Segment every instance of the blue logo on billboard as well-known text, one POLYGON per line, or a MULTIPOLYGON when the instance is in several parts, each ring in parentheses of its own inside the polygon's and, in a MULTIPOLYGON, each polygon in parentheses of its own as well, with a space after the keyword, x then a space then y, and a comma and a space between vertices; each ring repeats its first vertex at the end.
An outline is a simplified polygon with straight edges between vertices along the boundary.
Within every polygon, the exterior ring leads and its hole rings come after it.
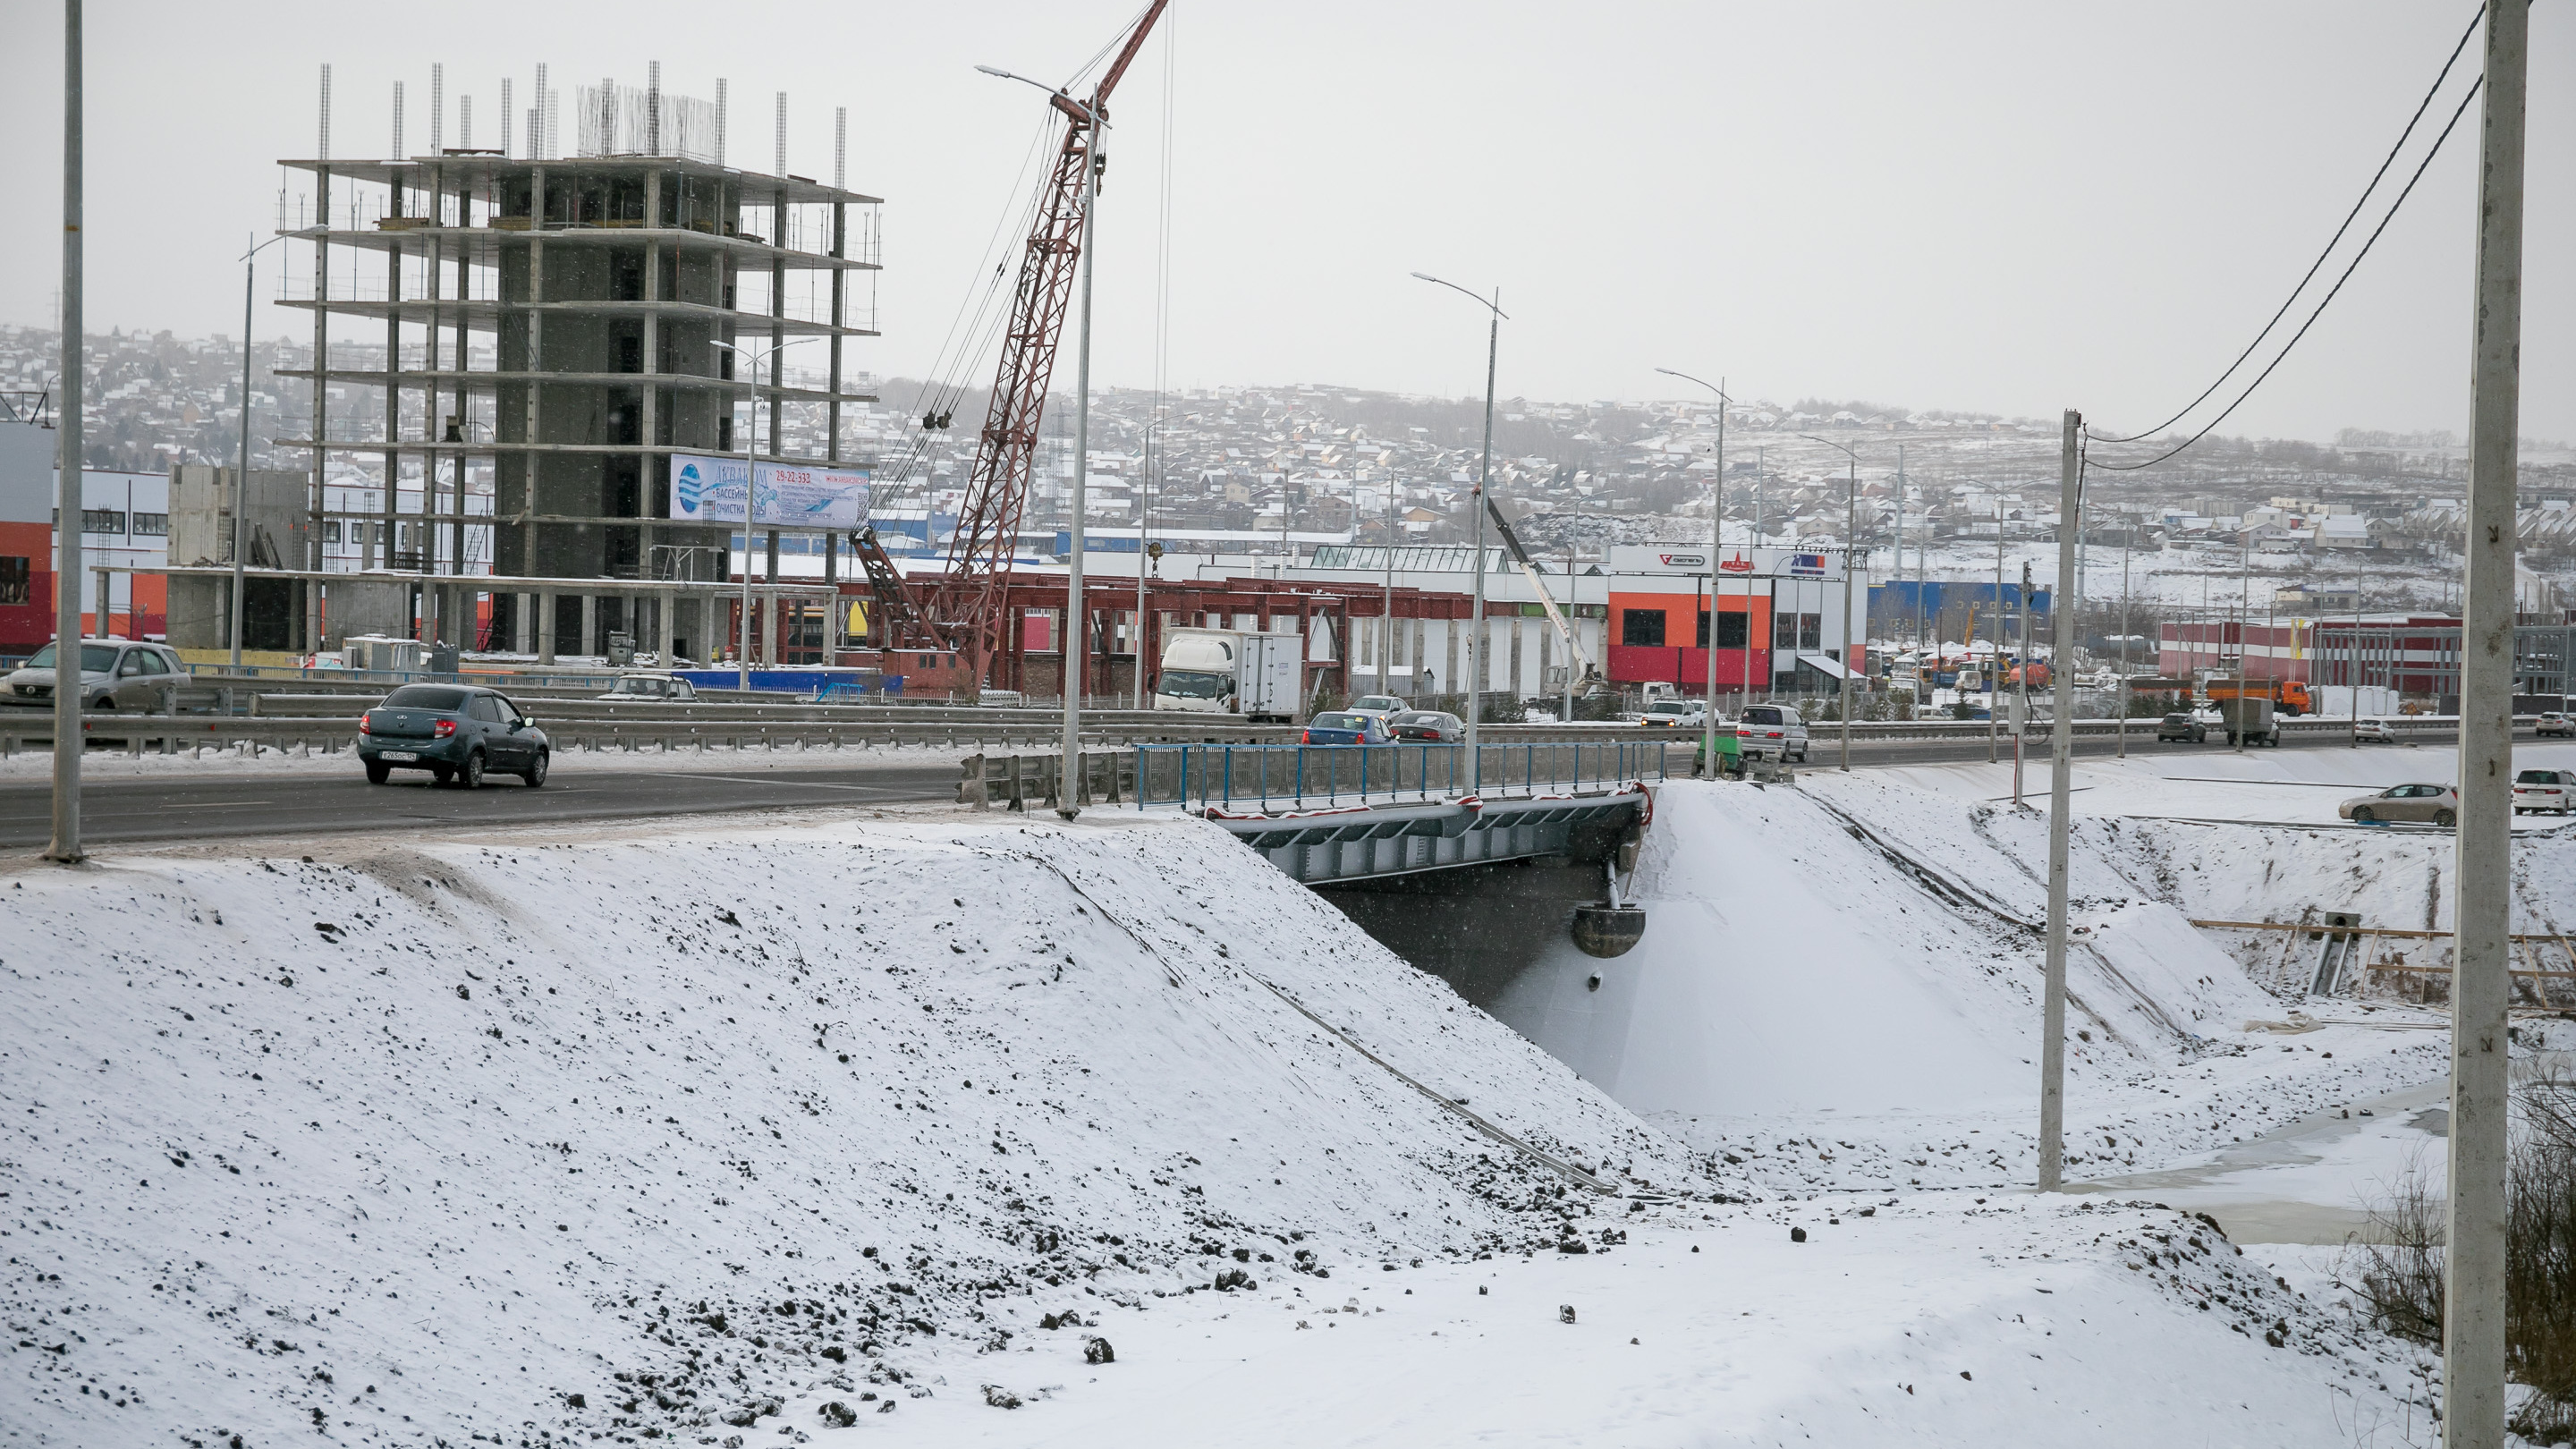
POLYGON ((703 481, 693 462, 682 465, 677 482, 677 499, 684 514, 697 514, 704 486, 703 481))

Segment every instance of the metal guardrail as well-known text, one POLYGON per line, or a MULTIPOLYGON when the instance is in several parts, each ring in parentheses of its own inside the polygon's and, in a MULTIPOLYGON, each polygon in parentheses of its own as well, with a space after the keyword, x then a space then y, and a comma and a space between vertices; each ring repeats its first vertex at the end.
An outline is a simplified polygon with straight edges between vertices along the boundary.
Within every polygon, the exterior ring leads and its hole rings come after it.
MULTIPOLYGON (((1124 712, 1086 724, 1081 737, 1088 748, 1193 751, 1137 792, 1162 802, 1280 803, 1321 793, 1326 802, 1446 798, 1465 789, 1464 745, 1303 746, 1293 743, 1294 727, 1250 725, 1197 714, 1124 712), (1310 755, 1336 762, 1304 769, 1290 761, 1310 755), (1387 764, 1398 755, 1421 764, 1387 764)), ((1000 748, 1046 752, 1060 742, 1060 719, 1035 712, 975 709, 858 711, 832 707, 700 707, 646 705, 594 717, 540 710, 541 726, 558 749, 603 750, 933 746, 978 751, 1000 748)), ((1697 745, 1699 731, 1588 731, 1572 740, 1561 725, 1488 726, 1497 741, 1481 745, 1486 791, 1592 787, 1626 778, 1666 778, 1665 752, 1697 745)), ((195 714, 96 714, 83 721, 90 739, 126 741, 129 753, 199 751, 242 743, 337 752, 355 743, 354 712, 282 717, 195 714)), ((52 744, 50 711, 0 709, 0 758, 52 744)), ((1969 739, 1984 735, 1983 721, 1854 724, 1856 739, 1969 739)), ((2401 735, 2455 733, 2456 718, 2419 716, 2391 721, 2401 735)), ((2331 734, 2348 730, 2350 721, 2305 718, 2280 722, 2289 731, 2331 734)), ((2114 721, 2078 721, 2077 735, 2108 738, 2114 721)), ((1814 748, 1829 748, 1832 725, 1815 726, 1814 748)), ((2140 727, 2141 744, 2153 745, 2152 730, 2140 727)))
MULTIPOLYGON (((1001 722, 929 723, 814 720, 556 719, 539 723, 555 751, 608 751, 748 749, 931 747, 978 750, 990 747, 1045 749, 1061 741, 1056 726, 1013 725, 1001 722)), ((84 718, 84 733, 92 741, 121 741, 129 754, 199 752, 242 744, 335 753, 355 746, 355 715, 294 718, 174 714, 94 714, 84 718)), ((0 716, 0 759, 31 749, 52 748, 52 716, 31 710, 23 720, 0 716)), ((1142 743, 1169 743, 1173 733, 1148 726, 1106 725, 1082 731, 1087 747, 1124 750, 1142 743)))
POLYGON ((1222 808, 1305 809, 1446 801, 1472 794, 1488 798, 1532 797, 1615 787, 1632 781, 1668 779, 1667 740, 1639 742, 1534 742, 1477 746, 1472 762, 1463 744, 1353 745, 1346 746, 1181 744, 1139 745, 1132 794, 1140 808, 1156 804, 1222 808))

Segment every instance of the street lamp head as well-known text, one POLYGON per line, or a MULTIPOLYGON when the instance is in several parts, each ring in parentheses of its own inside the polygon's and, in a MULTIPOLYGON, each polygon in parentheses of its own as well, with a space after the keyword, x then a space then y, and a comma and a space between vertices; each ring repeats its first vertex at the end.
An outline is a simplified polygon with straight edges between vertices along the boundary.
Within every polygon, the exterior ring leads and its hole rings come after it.
POLYGON ((1018 79, 1013 73, 1003 69, 978 63, 974 66, 975 70, 984 74, 999 78, 1018 79))
POLYGON ((1425 273, 1415 271, 1410 274, 1413 278, 1446 285, 1441 279, 1425 273))

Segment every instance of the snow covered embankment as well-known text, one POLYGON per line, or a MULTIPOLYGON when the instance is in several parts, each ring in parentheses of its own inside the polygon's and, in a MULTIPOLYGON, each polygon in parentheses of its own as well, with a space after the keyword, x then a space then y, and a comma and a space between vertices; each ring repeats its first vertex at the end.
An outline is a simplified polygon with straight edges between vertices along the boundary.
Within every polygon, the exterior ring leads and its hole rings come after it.
POLYGON ((272 1441, 290 1431, 363 1439, 724 1435, 727 1424, 814 1423, 822 1403, 879 1412, 920 1394, 1037 1394, 1087 1373, 1085 1345, 1161 1294, 1300 1284, 1385 1263, 1554 1244, 1580 1227, 1590 1193, 1494 1140, 1299 1013, 1264 980, 1433 1090, 1621 1186, 1701 1189, 1683 1153, 1213 828, 1086 821, 1079 827, 851 824, 514 848, 331 841, 303 859, 174 854, 128 857, 75 872, 23 869, 0 890, 10 927, 0 952, 7 1259, 0 1297, 27 1386, 7 1415, 27 1443, 272 1441))
MULTIPOLYGON (((2045 904, 2045 816, 1945 798, 1871 777, 1817 774, 1789 790, 1689 783, 1665 787, 1633 892, 1652 924, 1630 955, 1605 964, 1559 949, 1502 998, 1496 1012, 1644 1115, 1773 1188, 2027 1184, 2033 1170, 2045 904)), ((2339 1024, 2289 1037, 2261 1029, 2288 1009, 2190 924, 2152 853, 2133 850, 2118 821, 2080 820, 2072 863, 2074 943, 2069 955, 2068 1144, 2070 1177, 2100 1177, 2171 1165, 2313 1112, 2423 1080, 2441 1070, 2442 1044, 2430 1034, 2339 1024)))

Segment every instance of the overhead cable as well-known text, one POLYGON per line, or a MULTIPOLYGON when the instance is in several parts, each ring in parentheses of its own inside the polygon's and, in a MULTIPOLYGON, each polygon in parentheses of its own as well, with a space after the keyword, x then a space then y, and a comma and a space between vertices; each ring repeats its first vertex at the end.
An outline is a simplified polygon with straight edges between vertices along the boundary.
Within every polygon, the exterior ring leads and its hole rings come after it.
MULTIPOLYGON (((2472 84, 2453 114, 2388 211, 2322 300, 2275 358, 2233 402, 2188 439, 2151 459, 2131 464, 2094 463, 2109 471, 2136 471, 2166 460, 2194 445, 2228 417, 2277 369, 2325 311, 2392 221, 2482 87, 2483 77, 2472 84)), ((2099 439, 2106 442, 2123 440, 2099 439)))
POLYGON ((2163 433, 2208 399, 2254 354, 2307 288, 2349 230, 2404 147, 2476 31, 2485 11, 2481 5, 2403 131, 2319 256, 2252 342, 2204 391, 2166 421, 2128 437, 2099 437, 2105 443, 2137 442, 2163 433))

